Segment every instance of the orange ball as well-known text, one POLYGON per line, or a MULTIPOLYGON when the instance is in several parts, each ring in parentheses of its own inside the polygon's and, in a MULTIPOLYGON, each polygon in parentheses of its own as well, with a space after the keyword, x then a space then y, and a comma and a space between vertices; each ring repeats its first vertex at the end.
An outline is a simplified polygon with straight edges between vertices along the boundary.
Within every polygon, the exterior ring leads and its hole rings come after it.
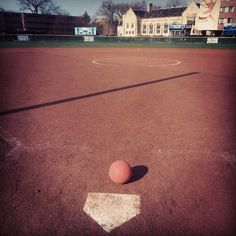
POLYGON ((110 178, 114 183, 121 184, 127 183, 130 179, 132 175, 132 170, 130 166, 126 161, 122 160, 118 160, 114 162, 113 162, 110 167, 109 170, 109 176, 110 178))

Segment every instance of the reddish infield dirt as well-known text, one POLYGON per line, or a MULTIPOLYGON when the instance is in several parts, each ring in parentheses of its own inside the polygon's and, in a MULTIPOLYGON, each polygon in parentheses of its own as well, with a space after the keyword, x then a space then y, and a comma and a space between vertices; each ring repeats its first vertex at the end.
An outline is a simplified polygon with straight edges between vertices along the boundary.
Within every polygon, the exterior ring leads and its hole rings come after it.
POLYGON ((0 49, 0 86, 1 90, 0 111, 1 143, 0 176, 0 227, 1 235, 104 235, 108 234, 83 211, 83 206, 89 192, 107 193, 138 194, 141 199, 141 211, 139 215, 112 231, 110 235, 230 235, 236 234, 236 186, 235 182, 236 158, 236 80, 235 76, 236 50, 188 49, 152 49, 56 48, 39 48, 35 49, 0 49), (123 159, 129 162, 131 166, 143 166, 147 173, 125 185, 116 185, 109 179, 108 172, 110 164, 117 159, 123 159), (8 134, 8 145, 3 139, 8 134), (12 151, 8 153, 11 145, 12 151))

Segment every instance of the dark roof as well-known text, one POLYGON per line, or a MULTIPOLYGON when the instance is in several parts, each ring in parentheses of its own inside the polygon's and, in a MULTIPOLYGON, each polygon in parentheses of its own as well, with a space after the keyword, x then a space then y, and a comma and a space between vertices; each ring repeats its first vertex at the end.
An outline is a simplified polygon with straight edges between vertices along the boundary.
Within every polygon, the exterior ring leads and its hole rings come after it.
POLYGON ((140 18, 154 18, 169 17, 182 16, 182 13, 188 8, 186 7, 180 7, 176 8, 168 8, 153 10, 150 12, 139 10, 133 10, 137 17, 140 18))
POLYGON ((144 18, 147 13, 146 11, 133 9, 133 10, 135 14, 138 18, 144 18))

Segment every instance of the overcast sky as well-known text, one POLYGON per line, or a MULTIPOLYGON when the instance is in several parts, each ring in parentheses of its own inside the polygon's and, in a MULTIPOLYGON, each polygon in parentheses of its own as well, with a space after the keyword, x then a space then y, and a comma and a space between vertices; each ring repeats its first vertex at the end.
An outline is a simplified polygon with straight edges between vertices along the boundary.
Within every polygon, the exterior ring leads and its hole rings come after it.
MULTIPOLYGON (((86 10, 90 16, 94 16, 95 12, 99 9, 103 0, 55 0, 60 7, 70 13, 70 15, 75 16, 82 15, 86 10)), ((5 10, 9 10, 18 11, 19 7, 16 0, 0 0, 0 7, 1 7, 5 10)), ((151 2, 157 5, 165 5, 166 0, 155 0, 151 1, 148 2, 151 2)), ((135 2, 135 0, 113 0, 113 2, 123 2, 128 3, 135 2)), ((191 2, 191 0, 187 0, 187 2, 191 2)))

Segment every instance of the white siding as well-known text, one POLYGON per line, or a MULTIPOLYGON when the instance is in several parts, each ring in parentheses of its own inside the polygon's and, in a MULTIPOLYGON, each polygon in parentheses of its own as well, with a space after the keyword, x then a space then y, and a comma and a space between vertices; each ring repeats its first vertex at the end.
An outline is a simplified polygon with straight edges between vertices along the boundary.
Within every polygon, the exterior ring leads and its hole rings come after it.
POLYGON ((151 18, 146 18, 140 19, 140 24, 137 23, 138 21, 137 17, 134 12, 131 8, 123 15, 123 21, 122 28, 121 30, 121 26, 119 26, 118 31, 118 36, 130 37, 134 37, 138 36, 138 32, 140 32, 139 34, 143 36, 169 36, 170 34, 169 25, 174 24, 186 24, 190 21, 194 21, 199 11, 198 7, 194 1, 192 1, 192 2, 183 13, 182 16, 173 17, 151 18), (140 29, 137 28, 140 27, 140 29))
POLYGON ((132 9, 130 8, 125 14, 123 17, 123 29, 124 35, 122 36, 129 37, 136 37, 137 35, 137 18, 132 9))

